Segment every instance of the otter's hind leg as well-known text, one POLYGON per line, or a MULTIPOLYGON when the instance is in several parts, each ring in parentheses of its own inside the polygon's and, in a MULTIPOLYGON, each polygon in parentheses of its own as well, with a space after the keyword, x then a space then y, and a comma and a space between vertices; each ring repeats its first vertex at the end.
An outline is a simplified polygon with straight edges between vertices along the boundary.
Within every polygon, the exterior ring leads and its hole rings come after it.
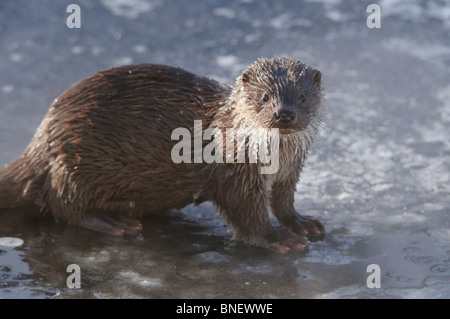
POLYGON ((100 214, 90 215, 82 218, 78 225, 85 228, 103 233, 117 236, 130 235, 138 235, 142 230, 142 225, 140 221, 136 219, 130 217, 114 214, 102 213, 100 214))
POLYGON ((82 227, 99 232, 117 236, 130 235, 138 235, 142 230, 142 225, 139 220, 127 216, 127 211, 120 205, 109 206, 105 207, 97 202, 95 198, 91 198, 88 193, 74 192, 69 192, 68 183, 57 189, 53 187, 48 187, 43 189, 43 206, 44 210, 50 212, 56 221, 66 222, 69 224, 82 227))

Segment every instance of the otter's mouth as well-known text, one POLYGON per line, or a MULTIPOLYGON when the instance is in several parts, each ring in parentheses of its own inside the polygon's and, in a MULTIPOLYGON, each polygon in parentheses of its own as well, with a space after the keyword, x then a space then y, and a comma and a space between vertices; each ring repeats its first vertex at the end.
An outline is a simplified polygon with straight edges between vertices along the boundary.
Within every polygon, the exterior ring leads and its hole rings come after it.
POLYGON ((272 128, 276 128, 278 129, 280 134, 289 134, 301 131, 305 129, 307 128, 298 127, 300 126, 293 123, 286 124, 280 123, 274 123, 272 126, 272 128))
POLYGON ((290 128, 280 128, 279 130, 280 134, 289 134, 297 132, 298 130, 290 128))
POLYGON ((279 112, 274 117, 269 125, 273 128, 277 128, 281 134, 289 134, 301 131, 307 130, 311 121, 305 117, 300 117, 293 115, 288 116, 283 113, 279 112))

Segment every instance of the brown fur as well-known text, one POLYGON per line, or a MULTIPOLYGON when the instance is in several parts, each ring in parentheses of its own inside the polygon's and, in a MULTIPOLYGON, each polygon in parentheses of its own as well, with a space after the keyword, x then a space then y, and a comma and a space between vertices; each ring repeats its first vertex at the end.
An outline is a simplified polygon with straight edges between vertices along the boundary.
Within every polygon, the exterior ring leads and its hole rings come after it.
POLYGON ((164 211, 174 208, 179 209, 193 202, 212 201, 226 221, 233 225, 235 239, 248 239, 253 244, 262 245, 272 232, 269 220, 270 209, 288 230, 299 235, 323 230, 323 226, 314 220, 306 220, 294 210, 294 191, 309 146, 320 125, 322 105, 321 73, 295 60, 274 58, 259 60, 245 70, 232 88, 225 86, 213 80, 197 76, 179 68, 148 64, 118 67, 99 72, 73 85, 54 101, 32 140, 21 156, 0 172, 0 208, 8 208, 25 204, 34 204, 51 213, 55 219, 83 226, 93 225, 84 221, 101 212, 120 212, 130 216, 142 213, 164 211), (262 175, 259 171, 260 164, 174 163, 170 156, 172 147, 178 142, 171 140, 171 132, 177 127, 186 127, 193 131, 194 120, 203 120, 203 129, 210 127, 224 128, 229 127, 249 129, 260 128, 279 128, 282 133, 280 144, 280 169, 276 174, 262 175), (285 124, 274 121, 273 112, 287 108, 295 114, 295 121, 285 124))

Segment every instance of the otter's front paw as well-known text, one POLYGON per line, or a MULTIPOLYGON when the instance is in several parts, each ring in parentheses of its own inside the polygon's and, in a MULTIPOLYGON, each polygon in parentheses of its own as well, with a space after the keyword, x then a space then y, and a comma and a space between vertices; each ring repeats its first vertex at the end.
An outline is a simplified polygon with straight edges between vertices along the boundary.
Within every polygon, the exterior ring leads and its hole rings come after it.
POLYGON ((297 213, 292 218, 286 219, 280 222, 286 229, 295 234, 303 236, 310 235, 319 235, 325 231, 325 227, 321 222, 314 218, 310 216, 303 216, 297 213))
POLYGON ((277 252, 281 253, 285 253, 291 250, 296 251, 304 251, 307 246, 308 246, 309 242, 305 236, 302 236, 291 233, 284 233, 282 236, 274 232, 268 237, 264 244, 264 247, 277 252))

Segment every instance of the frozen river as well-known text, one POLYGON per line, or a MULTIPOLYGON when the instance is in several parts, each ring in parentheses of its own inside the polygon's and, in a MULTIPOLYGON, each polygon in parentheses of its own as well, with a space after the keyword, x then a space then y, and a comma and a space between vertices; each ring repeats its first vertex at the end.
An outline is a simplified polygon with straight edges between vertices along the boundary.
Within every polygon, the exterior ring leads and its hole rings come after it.
POLYGON ((326 97, 326 127, 311 152, 297 188, 295 205, 298 211, 319 218, 327 228, 325 239, 311 243, 309 251, 282 255, 232 242, 230 233, 209 203, 144 218, 142 236, 117 238, 54 222, 50 217, 42 217, 37 210, 0 211, 0 298, 450 298, 450 4, 446 1, 381 1, 381 28, 369 29, 366 24, 368 1, 315 0, 263 1, 244 0, 207 2, 150 0, 116 1, 51 1, 7 0, 0 3, 0 168, 15 159, 25 148, 54 98, 75 82, 97 71, 111 66, 148 62, 172 65, 231 84, 244 68, 259 57, 287 56, 299 59, 322 71, 326 97), (66 24, 68 4, 75 2, 81 7, 81 28, 69 29, 66 24), (81 268, 81 289, 68 289, 66 267, 75 263, 81 268), (372 264, 380 266, 381 288, 369 288, 367 267, 372 264))

